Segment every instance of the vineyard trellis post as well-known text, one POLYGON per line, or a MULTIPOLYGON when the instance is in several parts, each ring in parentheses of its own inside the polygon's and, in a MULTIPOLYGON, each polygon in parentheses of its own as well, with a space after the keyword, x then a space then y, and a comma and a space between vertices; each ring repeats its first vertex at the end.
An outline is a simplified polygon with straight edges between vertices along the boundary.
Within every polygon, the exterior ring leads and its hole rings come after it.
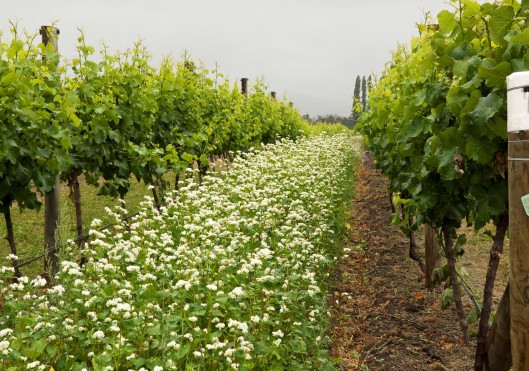
MULTIPOLYGON (((60 187, 60 180, 58 174, 55 179, 55 183, 53 189, 45 194, 44 199, 44 251, 47 252, 56 245, 55 237, 59 220, 59 214, 60 204, 59 199, 60 195, 59 191, 60 187)), ((58 38, 59 30, 52 26, 42 26, 40 29, 40 33, 42 37, 42 43, 45 45, 51 44, 57 53, 58 49, 58 38)), ((52 275, 55 275, 58 271, 58 264, 55 250, 45 257, 44 264, 44 271, 46 275, 51 271, 52 275)))
POLYGON ((241 93, 246 97, 248 97, 248 78, 241 78, 241 93))
POLYGON ((507 77, 508 127, 508 171, 509 205, 510 269, 509 285, 510 289, 510 331, 513 367, 514 370, 529 370, 529 318, 529 174, 529 72, 517 72, 507 77))

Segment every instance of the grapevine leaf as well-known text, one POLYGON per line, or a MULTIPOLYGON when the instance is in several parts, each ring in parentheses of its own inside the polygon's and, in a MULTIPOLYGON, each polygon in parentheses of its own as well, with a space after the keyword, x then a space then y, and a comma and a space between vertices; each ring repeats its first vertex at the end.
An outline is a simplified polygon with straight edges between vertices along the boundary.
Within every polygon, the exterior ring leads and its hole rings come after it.
POLYGON ((442 10, 437 16, 439 24, 440 31, 445 34, 450 34, 454 29, 457 25, 457 23, 454 18, 454 14, 447 10, 442 10))
POLYGON ((502 89, 504 89, 506 85, 506 77, 511 74, 512 70, 509 62, 504 61, 496 65, 493 60, 488 59, 483 61, 482 65, 479 67, 478 71, 480 76, 485 79, 485 82, 488 87, 496 87, 502 89))
POLYGON ((508 31, 513 20, 514 16, 514 9, 510 6, 501 6, 495 10, 489 22, 490 38, 496 43, 502 45, 506 43, 504 38, 508 31))
POLYGON ((448 92, 446 99, 448 107, 453 114, 458 114, 463 106, 468 97, 467 93, 463 91, 457 85, 453 85, 448 92))
POLYGON ((511 37, 511 41, 513 41, 521 43, 527 45, 529 45, 529 28, 525 28, 522 32, 516 35, 511 37))
POLYGON ((32 110, 30 108, 26 107, 19 110, 20 114, 24 117, 30 121, 35 121, 39 118, 37 114, 32 110))
POLYGON ((487 123, 489 119, 493 117, 496 113, 500 111, 504 104, 504 99, 500 97, 493 93, 491 93, 485 97, 480 98, 473 111, 469 115, 475 124, 484 127, 487 123))
POLYGON ((508 139, 507 138, 507 123, 505 118, 504 115, 496 115, 491 119, 493 120, 488 120, 487 124, 487 128, 493 133, 497 136, 504 140, 508 139))
POLYGON ((467 71, 468 71, 469 65, 468 61, 464 60, 456 60, 454 63, 453 68, 453 72, 454 76, 465 77, 466 77, 467 71))
POLYGON ((421 120, 419 119, 415 119, 408 128, 406 133, 409 138, 414 138, 418 136, 423 130, 423 124, 421 120))
POLYGON ((469 158, 481 164, 486 164, 490 162, 494 156, 494 146, 492 142, 488 138, 480 137, 469 136, 466 141, 466 152, 469 158))

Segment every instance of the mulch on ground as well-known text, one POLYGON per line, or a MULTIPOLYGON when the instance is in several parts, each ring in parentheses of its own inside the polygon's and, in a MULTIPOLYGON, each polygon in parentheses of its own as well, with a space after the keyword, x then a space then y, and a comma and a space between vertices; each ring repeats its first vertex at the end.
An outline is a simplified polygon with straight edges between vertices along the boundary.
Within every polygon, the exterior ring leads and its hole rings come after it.
POLYGON ((408 258, 408 241, 398 228, 391 225, 391 211, 387 189, 387 182, 374 167, 369 155, 364 155, 358 179, 357 194, 353 201, 349 245, 351 251, 348 256, 342 259, 331 275, 329 291, 332 319, 330 354, 339 360, 338 368, 346 370, 472 370, 474 345, 461 346, 461 333, 454 309, 442 310, 440 304, 441 290, 437 289, 430 291, 424 288, 424 281, 417 263, 408 258))

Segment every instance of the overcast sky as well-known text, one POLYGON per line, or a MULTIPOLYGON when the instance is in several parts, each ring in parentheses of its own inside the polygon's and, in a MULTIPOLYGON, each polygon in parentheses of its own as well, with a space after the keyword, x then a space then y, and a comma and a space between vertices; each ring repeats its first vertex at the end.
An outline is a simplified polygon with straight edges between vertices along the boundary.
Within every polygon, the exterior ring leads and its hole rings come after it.
POLYGON ((74 58, 79 28, 84 30, 88 44, 98 48, 102 40, 113 50, 124 50, 141 38, 153 56, 153 65, 157 66, 165 54, 179 59, 186 49, 194 60, 201 61, 211 70, 217 61, 221 73, 227 75, 232 82, 247 76, 251 82, 263 76, 271 90, 277 91, 279 97, 286 95, 303 114, 318 115, 331 114, 350 115, 354 83, 357 75, 380 74, 398 43, 408 43, 417 33, 415 24, 424 20, 424 13, 429 11, 434 17, 441 9, 451 9, 443 0, 184 0, 91 0, 87 1, 69 0, 3 0, 2 5, 0 28, 4 33, 3 40, 9 39, 9 20, 18 20, 20 27, 32 32, 56 20, 60 31, 59 48, 63 57, 74 58))

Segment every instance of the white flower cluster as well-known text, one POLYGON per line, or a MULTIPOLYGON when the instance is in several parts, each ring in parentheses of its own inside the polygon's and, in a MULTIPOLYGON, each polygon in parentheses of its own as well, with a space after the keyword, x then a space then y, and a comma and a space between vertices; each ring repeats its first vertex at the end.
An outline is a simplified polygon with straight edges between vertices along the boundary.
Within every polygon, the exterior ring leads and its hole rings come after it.
MULTIPOLYGON (((46 339, 49 350, 61 343, 60 359, 65 368, 73 368, 88 360, 98 365, 138 369, 160 363, 159 354, 164 354, 164 370, 178 370, 194 363, 204 369, 237 369, 260 362, 258 367, 266 369, 280 357, 286 361, 301 354, 291 351, 292 343, 322 348, 315 339, 322 334, 326 318, 324 285, 327 269, 339 254, 334 226, 347 204, 345 195, 352 186, 352 163, 359 153, 359 142, 346 135, 323 135, 294 142, 284 140, 275 145, 264 146, 264 150, 241 154, 228 172, 205 177, 201 187, 189 180, 176 192, 166 197, 168 204, 158 210, 149 199, 139 215, 115 228, 102 232, 90 230, 92 238, 86 251, 87 263, 83 268, 74 261, 63 261, 56 285, 40 298, 24 301, 21 291, 42 289, 43 280, 34 280, 31 285, 13 286, 13 300, 20 301, 20 312, 6 313, 0 319, 0 350, 6 356, 0 362, 0 367, 18 365, 21 359, 9 358, 11 328, 24 328, 24 323, 39 322, 24 339, 46 339)), ((26 366, 46 363, 45 352, 38 358, 26 360, 26 366)), ((122 212, 109 210, 112 216, 119 220, 122 212)), ((91 226, 95 228, 102 223, 97 219, 91 226)), ((31 349, 31 343, 20 345, 31 349)), ((308 362, 304 353, 302 363, 308 362)))

